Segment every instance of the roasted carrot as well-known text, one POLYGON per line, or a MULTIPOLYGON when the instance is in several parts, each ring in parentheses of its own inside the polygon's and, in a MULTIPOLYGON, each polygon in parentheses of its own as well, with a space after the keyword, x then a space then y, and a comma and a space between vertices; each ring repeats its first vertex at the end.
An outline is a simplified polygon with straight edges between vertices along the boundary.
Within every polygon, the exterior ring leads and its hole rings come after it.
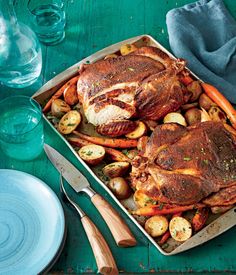
POLYGON ((166 242, 170 237, 171 236, 169 230, 165 232, 162 236, 159 242, 157 243, 160 245, 162 245, 166 243, 166 242))
POLYGON ((227 115, 234 129, 235 128, 236 130, 236 111, 229 101, 213 86, 209 84, 205 83, 203 83, 201 84, 205 92, 220 108, 224 110, 224 111, 227 115))
POLYGON ((81 133, 77 131, 73 131, 74 134, 79 137, 83 139, 98 145, 100 145, 113 148, 130 148, 137 147, 137 140, 122 139, 106 138, 91 136, 86 135, 81 133))
POLYGON ((131 162, 131 159, 126 156, 126 155, 121 152, 117 150, 112 148, 104 147, 106 152, 106 153, 110 158, 111 159, 115 161, 124 162, 131 162))
MULTIPOLYGON (((165 242, 166 244, 166 242, 170 237, 171 236, 169 230, 168 231, 164 233, 162 237, 158 243, 160 244, 158 245, 163 245, 165 242)), ((175 214, 172 216, 172 218, 177 217, 178 217, 182 216, 182 212, 179 212, 175 214)))
MULTIPOLYGON (((126 156, 126 155, 119 151, 115 149, 111 148, 104 147, 106 153, 110 158, 111 159, 115 161, 120 161, 131 162, 131 159, 126 156)), ((84 145, 95 144, 93 143, 88 141, 77 137, 68 137, 67 139, 70 143, 79 147, 86 146, 84 145)))
POLYGON ((170 205, 162 207, 159 206, 161 205, 151 205, 144 207, 132 212, 132 214, 143 216, 163 215, 169 214, 173 214, 190 210, 197 209, 205 207, 205 206, 206 205, 198 203, 200 204, 190 205, 186 205, 182 206, 174 205, 170 206, 170 205))
POLYGON ((226 123, 224 123, 224 127, 232 134, 235 136, 236 136, 236 130, 228 124, 226 123))
POLYGON ((49 111, 51 107, 51 105, 53 101, 54 100, 62 96, 66 88, 67 89, 72 85, 76 85, 74 84, 78 82, 77 81, 79 77, 80 76, 76 76, 74 77, 67 82, 54 94, 46 104, 43 109, 44 114, 45 113, 49 111))
POLYGON ((80 138, 74 137, 67 137, 67 139, 69 142, 70 143, 76 146, 80 147, 88 145, 93 144, 93 143, 80 138))
POLYGON ((195 232, 199 231, 205 224, 208 218, 209 213, 209 209, 207 208, 201 208, 203 209, 198 209, 195 214, 192 220, 192 225, 195 232))
POLYGON ((188 75, 184 75, 186 76, 181 76, 179 79, 181 83, 182 83, 186 86, 193 82, 193 79, 188 75))

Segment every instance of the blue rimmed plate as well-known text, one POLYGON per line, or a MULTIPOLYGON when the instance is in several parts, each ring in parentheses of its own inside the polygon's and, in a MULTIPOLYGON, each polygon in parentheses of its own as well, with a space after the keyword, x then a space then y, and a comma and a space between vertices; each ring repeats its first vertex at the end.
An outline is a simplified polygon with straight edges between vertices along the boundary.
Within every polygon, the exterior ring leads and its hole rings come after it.
POLYGON ((14 170, 6 170, 4 169, 0 171, 0 263, 0 274, 37 274, 46 269, 55 259, 60 251, 65 238, 65 219, 63 209, 59 200, 53 191, 43 182, 39 179, 29 174, 14 170))

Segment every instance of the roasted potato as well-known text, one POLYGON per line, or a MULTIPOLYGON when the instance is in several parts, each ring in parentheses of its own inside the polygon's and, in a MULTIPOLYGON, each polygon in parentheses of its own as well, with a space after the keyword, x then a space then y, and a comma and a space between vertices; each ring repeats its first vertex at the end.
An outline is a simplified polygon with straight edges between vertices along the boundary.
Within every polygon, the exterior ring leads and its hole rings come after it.
POLYGON ((196 123, 201 121, 201 111, 197 108, 192 108, 187 110, 184 116, 188 125, 192 125, 196 123))
POLYGON ((157 127, 158 123, 157 121, 153 120, 145 120, 144 122, 151 131, 152 131, 157 127))
POLYGON ((218 107, 216 106, 212 106, 208 112, 209 115, 212 120, 215 121, 226 123, 227 118, 225 113, 218 107))
POLYGON ((170 221, 169 226, 169 230, 172 238, 177 241, 181 242, 185 241, 191 237, 192 235, 192 227, 190 222, 184 218, 182 217, 173 217, 170 221))
POLYGON ((102 170, 104 174, 105 175, 109 177, 109 178, 113 178, 118 177, 125 175, 129 168, 130 164, 127 162, 113 162, 113 163, 106 165, 102 170))
POLYGON ((130 187, 125 179, 121 177, 116 177, 109 180, 108 186, 114 194, 118 199, 125 199, 129 198, 132 192, 130 187))
POLYGON ((196 101, 198 99, 202 92, 202 88, 199 82, 200 81, 195 80, 197 81, 192 81, 191 83, 187 85, 187 90, 191 92, 192 94, 192 95, 189 101, 192 102, 196 101))
POLYGON ((62 117, 59 122, 58 127, 59 132, 63 134, 69 134, 76 129, 79 124, 80 124, 81 120, 81 116, 79 112, 75 110, 71 110, 62 117))
POLYGON ((205 93, 202 93, 199 98, 199 106, 207 111, 213 106, 217 106, 216 105, 205 93))
POLYGON ((198 106, 198 102, 192 102, 194 103, 190 103, 182 105, 181 108, 182 110, 187 111, 187 110, 198 106))
POLYGON ((168 221, 166 217, 165 216, 157 215, 155 216, 153 216, 146 221, 145 224, 145 229, 149 235, 150 234, 153 237, 158 237, 164 234, 168 229, 168 221))
POLYGON ((129 54, 134 51, 138 49, 137 48, 135 45, 131 44, 125 44, 121 46, 120 51, 121 55, 124 55, 122 56, 129 54))
POLYGON ((155 204, 155 201, 146 194, 141 190, 136 190, 133 197, 134 201, 137 206, 137 207, 141 208, 146 206, 155 204))
POLYGON ((187 125, 186 121, 183 115, 179 113, 175 112, 170 112, 172 113, 169 113, 164 117, 163 122, 166 123, 177 123, 184 126, 188 126, 187 125))
POLYGON ((60 118, 64 115, 71 110, 70 106, 64 101, 61 99, 56 99, 52 101, 51 110, 52 115, 56 117, 60 118))
POLYGON ((125 135, 127 138, 132 139, 137 139, 145 135, 147 131, 147 127, 144 122, 140 121, 138 121, 137 124, 137 126, 135 130, 125 135))
POLYGON ((119 56, 115 54, 108 54, 108 55, 104 57, 104 60, 111 58, 117 58, 119 56))
POLYGON ((80 148, 80 149, 78 152, 79 156, 87 163, 93 166, 94 166, 100 163, 103 159, 105 155, 105 150, 102 146, 93 144, 89 144, 91 145, 86 145, 80 148))

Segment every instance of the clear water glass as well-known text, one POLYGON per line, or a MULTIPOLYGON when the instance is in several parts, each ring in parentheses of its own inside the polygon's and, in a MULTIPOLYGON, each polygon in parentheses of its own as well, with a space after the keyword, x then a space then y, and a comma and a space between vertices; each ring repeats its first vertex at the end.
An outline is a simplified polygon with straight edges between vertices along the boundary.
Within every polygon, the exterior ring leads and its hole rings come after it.
POLYGON ((12 96, 0 101, 0 142, 1 148, 4 153, 10 157, 20 160, 25 161, 31 160, 37 157, 41 154, 43 147, 44 138, 43 129, 43 121, 41 108, 39 104, 33 99, 29 97, 25 96, 12 96))
POLYGON ((40 75, 42 66, 42 57, 40 44, 36 36, 32 30, 27 26, 17 21, 17 19, 14 11, 13 0, 3 1, 0 0, 0 82, 7 86, 15 88, 22 88, 26 87, 30 85, 36 81, 40 75))
POLYGON ((65 36, 65 30, 64 30, 66 22, 65 16, 64 5, 64 0, 28 0, 28 9, 30 13, 30 18, 32 27, 37 35, 41 42, 47 45, 53 45, 57 44, 63 40, 65 36))

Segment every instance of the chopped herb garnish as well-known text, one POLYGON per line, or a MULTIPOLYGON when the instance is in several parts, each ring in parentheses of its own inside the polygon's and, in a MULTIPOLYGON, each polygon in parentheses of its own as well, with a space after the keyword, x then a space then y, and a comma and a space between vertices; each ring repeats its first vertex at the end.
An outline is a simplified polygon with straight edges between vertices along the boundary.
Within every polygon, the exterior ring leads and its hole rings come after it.
POLYGON ((94 153, 91 151, 87 151, 89 152, 85 152, 85 154, 88 156, 90 156, 94 153))
POLYGON ((209 164, 209 160, 208 159, 204 159, 203 161, 207 166, 209 164))
POLYGON ((190 161, 192 159, 189 157, 184 157, 183 160, 186 161, 190 161))
POLYGON ((70 123, 66 126, 75 126, 77 124, 73 123, 70 123))
POLYGON ((164 206, 164 204, 162 203, 159 205, 159 209, 162 210, 164 206))

